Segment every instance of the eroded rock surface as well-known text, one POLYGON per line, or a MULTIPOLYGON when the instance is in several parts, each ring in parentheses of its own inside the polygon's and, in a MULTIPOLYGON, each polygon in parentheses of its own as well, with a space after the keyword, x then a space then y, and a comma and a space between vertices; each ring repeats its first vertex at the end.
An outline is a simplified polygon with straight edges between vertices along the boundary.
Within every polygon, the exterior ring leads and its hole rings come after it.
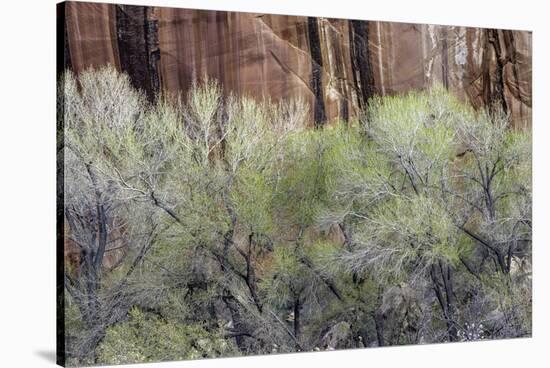
POLYGON ((498 104, 511 114, 516 126, 531 127, 531 78, 532 32, 446 26, 351 20, 155 7, 68 2, 60 13, 66 26, 65 64, 77 72, 91 66, 96 67, 110 63, 129 74, 136 86, 142 89, 151 97, 160 90, 185 93, 196 79, 206 75, 219 79, 227 92, 276 99, 301 96, 312 105, 312 118, 316 123, 355 116, 373 94, 387 95, 425 88, 436 82, 442 83, 459 96, 477 107, 498 104))

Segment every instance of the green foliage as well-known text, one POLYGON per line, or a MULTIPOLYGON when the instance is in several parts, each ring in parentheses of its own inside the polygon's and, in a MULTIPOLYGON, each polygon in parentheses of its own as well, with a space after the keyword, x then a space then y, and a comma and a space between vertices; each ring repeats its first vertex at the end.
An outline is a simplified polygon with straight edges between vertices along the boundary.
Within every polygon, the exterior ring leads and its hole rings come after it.
POLYGON ((272 218, 271 209, 273 197, 273 183, 264 175, 248 168, 242 168, 236 178, 231 195, 231 199, 234 204, 236 213, 243 225, 254 231, 265 234, 270 234, 272 231, 272 218))
POLYGON ((60 84, 64 106, 66 216, 70 218, 70 237, 91 255, 100 254, 97 238, 103 228, 109 247, 99 267, 92 256, 84 259, 83 266, 66 266, 68 351, 74 364, 127 363, 290 351, 523 336, 530 334, 531 178, 531 136, 528 132, 509 129, 506 113, 474 111, 438 85, 427 91, 370 99, 364 119, 338 123, 318 129, 304 129, 309 112, 303 101, 263 102, 227 95, 216 81, 206 79, 195 84, 187 96, 162 96, 151 102, 131 87, 128 77, 109 68, 74 75, 67 72, 60 84))
POLYGON ((192 359, 235 355, 236 351, 234 346, 222 337, 221 333, 209 332, 197 325, 187 325, 164 319, 149 313, 145 313, 137 308, 133 308, 129 313, 128 321, 120 323, 108 329, 105 338, 98 348, 99 359, 97 363, 116 364, 138 363, 152 361, 192 359))
POLYGON ((304 276, 308 273, 306 267, 301 263, 291 247, 279 246, 274 250, 274 261, 270 276, 266 278, 261 285, 266 291, 269 302, 276 307, 281 308, 288 306, 297 298, 307 285, 308 279, 304 276))

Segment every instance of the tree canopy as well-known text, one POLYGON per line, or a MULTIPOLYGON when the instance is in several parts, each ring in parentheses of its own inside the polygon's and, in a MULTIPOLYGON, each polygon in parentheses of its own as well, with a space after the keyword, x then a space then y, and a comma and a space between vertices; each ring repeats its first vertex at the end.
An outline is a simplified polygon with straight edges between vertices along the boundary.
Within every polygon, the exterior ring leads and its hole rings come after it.
POLYGON ((123 363, 438 342, 520 337, 531 335, 531 137, 529 131, 512 129, 507 115, 496 107, 487 111, 475 111, 440 86, 403 95, 372 98, 361 117, 313 129, 307 104, 301 100, 261 101, 227 94, 215 80, 205 79, 196 83, 186 96, 159 96, 152 102, 132 86, 128 77, 109 67, 74 75, 68 70, 59 81, 60 156, 63 162, 65 249, 73 249, 77 256, 65 261, 65 306, 66 348, 70 364, 123 363))

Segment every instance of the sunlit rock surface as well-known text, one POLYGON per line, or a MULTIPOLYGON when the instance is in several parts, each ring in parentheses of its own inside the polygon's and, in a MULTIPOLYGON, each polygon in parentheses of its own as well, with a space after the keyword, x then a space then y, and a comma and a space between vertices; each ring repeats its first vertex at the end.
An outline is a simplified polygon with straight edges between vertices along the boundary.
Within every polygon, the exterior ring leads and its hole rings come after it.
POLYGON ((206 75, 219 79, 227 92, 276 99, 300 96, 312 105, 312 119, 319 122, 354 116, 373 94, 387 95, 425 88, 438 81, 477 107, 498 104, 511 114, 517 127, 531 127, 531 84, 532 32, 369 21, 364 21, 186 9, 68 2, 59 7, 59 22, 66 25, 63 54, 64 65, 77 72, 91 66, 96 67, 110 63, 129 74, 134 84, 143 90, 151 97, 160 90, 184 94, 196 79, 206 75))

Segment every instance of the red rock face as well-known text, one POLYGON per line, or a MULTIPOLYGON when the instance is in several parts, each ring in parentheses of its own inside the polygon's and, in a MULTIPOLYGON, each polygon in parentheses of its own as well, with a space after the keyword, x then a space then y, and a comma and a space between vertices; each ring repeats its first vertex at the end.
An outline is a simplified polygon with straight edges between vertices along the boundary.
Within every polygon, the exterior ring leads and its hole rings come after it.
POLYGON ((414 24, 320 18, 153 7, 68 2, 60 14, 66 28, 65 64, 77 72, 91 66, 96 67, 110 63, 129 74, 134 84, 152 97, 159 91, 186 92, 195 80, 206 75, 218 79, 227 92, 263 98, 279 99, 300 96, 311 104, 313 120, 319 123, 339 118, 346 119, 357 114, 373 94, 387 95, 425 88, 436 82, 442 83, 462 98, 469 101, 476 107, 498 104, 511 114, 515 125, 519 127, 531 127, 531 72, 532 32, 414 24))

